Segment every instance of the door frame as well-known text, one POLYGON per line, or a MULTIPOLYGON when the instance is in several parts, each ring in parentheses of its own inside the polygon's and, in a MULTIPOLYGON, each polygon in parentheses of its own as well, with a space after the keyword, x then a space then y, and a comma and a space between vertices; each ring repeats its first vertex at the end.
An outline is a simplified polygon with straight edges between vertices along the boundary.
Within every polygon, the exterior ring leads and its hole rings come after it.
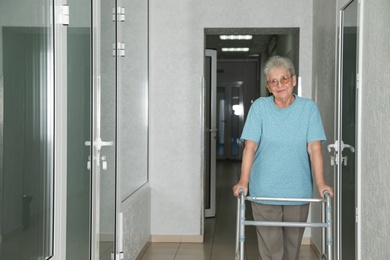
MULTIPOLYGON (((61 260, 66 259, 66 249, 67 195, 67 57, 66 53, 67 47, 67 27, 56 22, 54 24, 54 65, 54 110, 54 151, 55 155, 54 160, 54 198, 53 203, 54 207, 53 240, 53 260, 61 260)), ((58 7, 66 4, 66 0, 52 0, 54 19, 55 22, 58 16, 58 7)))
POLYGON ((357 79, 356 86, 357 84, 356 103, 356 129, 357 127, 356 136, 356 145, 355 149, 357 162, 356 165, 356 214, 357 217, 356 222, 356 259, 361 260, 362 243, 361 228, 361 223, 360 219, 362 208, 362 196, 361 191, 362 171, 361 173, 362 165, 362 152, 360 148, 362 143, 362 98, 361 85, 362 81, 363 59, 363 26, 364 19, 363 18, 363 12, 364 0, 360 0, 356 3, 358 4, 357 11, 357 50, 358 54, 357 61, 357 79))

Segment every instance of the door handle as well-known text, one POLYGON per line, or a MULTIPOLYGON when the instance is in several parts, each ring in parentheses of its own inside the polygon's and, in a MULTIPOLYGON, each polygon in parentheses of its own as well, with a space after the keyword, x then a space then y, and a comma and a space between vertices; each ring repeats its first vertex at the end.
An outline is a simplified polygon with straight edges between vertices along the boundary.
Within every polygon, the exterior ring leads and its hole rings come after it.
MULTIPOLYGON (((327 146, 328 151, 331 152, 332 148, 335 150, 336 155, 330 157, 330 162, 332 166, 340 164, 339 163, 337 153, 339 152, 338 149, 339 145, 338 144, 338 140, 336 140, 334 144, 331 144, 327 146)), ((340 145, 341 151, 340 150, 341 154, 345 147, 346 148, 350 149, 351 152, 355 152, 355 148, 352 146, 348 144, 344 144, 344 143, 342 140, 340 145)), ((344 166, 347 166, 347 162, 348 158, 346 155, 345 157, 341 157, 341 163, 345 162, 344 163, 344 166)))
MULTIPOLYGON (((100 161, 102 164, 102 168, 103 170, 107 170, 107 160, 106 156, 100 156, 100 152, 102 147, 107 146, 113 146, 115 142, 111 141, 102 141, 102 140, 99 136, 93 143, 94 146, 96 147, 97 151, 97 166, 100 166, 100 161)), ((88 159, 87 165, 87 169, 90 170, 91 168, 91 156, 89 156, 88 159)), ((89 141, 85 141, 85 146, 91 146, 91 142, 89 141)), ((94 157, 93 157, 94 161, 96 158, 94 157)))
MULTIPOLYGON (((93 144, 96 148, 96 149, 100 151, 102 147, 107 146, 113 146, 114 142, 112 141, 102 141, 102 140, 99 136, 93 143, 93 144)), ((91 144, 91 142, 89 141, 85 141, 85 146, 90 146, 91 144)))
MULTIPOLYGON (((332 147, 336 152, 340 152, 338 150, 338 140, 337 140, 333 143, 335 144, 331 144, 327 146, 328 151, 331 152, 332 147)), ((355 152, 355 151, 354 147, 348 144, 344 144, 343 140, 342 142, 341 140, 341 149, 340 153, 341 152, 345 149, 343 148, 347 148, 351 150, 351 152, 355 152)))
POLYGON ((345 146, 341 149, 344 150, 342 149, 347 148, 351 150, 351 152, 355 152, 355 148, 352 146, 351 145, 342 143, 343 146, 345 146))

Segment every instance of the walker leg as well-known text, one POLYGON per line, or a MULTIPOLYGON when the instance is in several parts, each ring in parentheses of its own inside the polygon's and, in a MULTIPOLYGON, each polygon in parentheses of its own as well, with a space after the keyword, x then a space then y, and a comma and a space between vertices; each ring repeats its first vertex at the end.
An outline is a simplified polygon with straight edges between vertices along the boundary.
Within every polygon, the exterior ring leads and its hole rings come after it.
POLYGON ((244 253, 245 233, 245 227, 244 223, 245 219, 245 197, 243 192, 241 192, 239 197, 237 201, 238 201, 237 206, 237 220, 236 241, 236 254, 235 259, 238 260, 244 260, 244 253))
POLYGON ((235 256, 235 260, 239 260, 240 248, 240 198, 237 198, 237 207, 236 228, 236 246, 235 251, 236 255, 235 256))
POLYGON ((326 232, 326 236, 327 254, 327 260, 333 260, 333 237, 332 218, 332 208, 329 196, 327 196, 326 199, 327 199, 326 204, 326 222, 328 225, 326 232))
POLYGON ((245 212, 246 208, 245 201, 244 193, 241 193, 240 196, 240 256, 239 260, 244 260, 244 253, 245 235, 245 227, 244 223, 245 219, 245 212))

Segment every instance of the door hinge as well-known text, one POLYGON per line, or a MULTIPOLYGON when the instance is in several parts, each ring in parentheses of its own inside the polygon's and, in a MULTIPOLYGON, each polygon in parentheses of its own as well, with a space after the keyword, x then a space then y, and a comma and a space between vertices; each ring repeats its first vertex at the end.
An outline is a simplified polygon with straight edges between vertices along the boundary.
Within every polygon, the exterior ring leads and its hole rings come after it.
POLYGON ((125 43, 123 42, 118 42, 113 44, 113 56, 116 57, 116 56, 121 57, 125 57, 125 43))
POLYGON ((62 6, 58 6, 57 9, 57 24, 61 24, 65 26, 68 26, 70 23, 70 14, 69 7, 68 5, 64 5, 62 6))
POLYGON ((113 21, 124 22, 125 20, 125 8, 121 7, 115 7, 117 8, 113 8, 113 21))

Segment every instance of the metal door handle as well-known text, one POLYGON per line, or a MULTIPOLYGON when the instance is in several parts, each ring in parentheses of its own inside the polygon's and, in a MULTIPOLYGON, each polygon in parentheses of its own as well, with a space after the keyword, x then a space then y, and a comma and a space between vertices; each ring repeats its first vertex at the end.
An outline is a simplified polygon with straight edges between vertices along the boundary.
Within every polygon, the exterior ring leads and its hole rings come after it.
MULTIPOLYGON (((328 151, 331 152, 332 147, 336 152, 340 152, 338 150, 338 140, 337 140, 333 143, 335 144, 331 144, 327 146, 328 151)), ((355 151, 354 147, 348 144, 344 144, 343 140, 342 142, 341 140, 341 149, 340 153, 341 152, 345 149, 343 148, 347 148, 351 150, 351 152, 355 152, 355 151)))
MULTIPOLYGON (((338 144, 338 140, 336 140, 334 144, 331 144, 327 146, 328 151, 331 152, 332 147, 335 150, 336 154, 335 156, 331 156, 330 159, 331 160, 330 162, 332 166, 340 164, 339 163, 337 153, 339 152, 338 149, 339 145, 338 144)), ((351 150, 351 152, 355 152, 355 151, 354 147, 348 144, 344 144, 342 140, 341 143, 341 154, 345 147, 351 150)), ((344 162, 344 166, 347 166, 347 162, 348 158, 346 155, 345 157, 341 157, 341 163, 344 162)))
MULTIPOLYGON (((114 142, 112 141, 102 141, 102 140, 99 136, 93 143, 93 144, 96 148, 96 149, 100 151, 103 146, 113 146, 114 142)), ((89 141, 85 141, 85 146, 90 146, 91 144, 91 142, 89 141)))

